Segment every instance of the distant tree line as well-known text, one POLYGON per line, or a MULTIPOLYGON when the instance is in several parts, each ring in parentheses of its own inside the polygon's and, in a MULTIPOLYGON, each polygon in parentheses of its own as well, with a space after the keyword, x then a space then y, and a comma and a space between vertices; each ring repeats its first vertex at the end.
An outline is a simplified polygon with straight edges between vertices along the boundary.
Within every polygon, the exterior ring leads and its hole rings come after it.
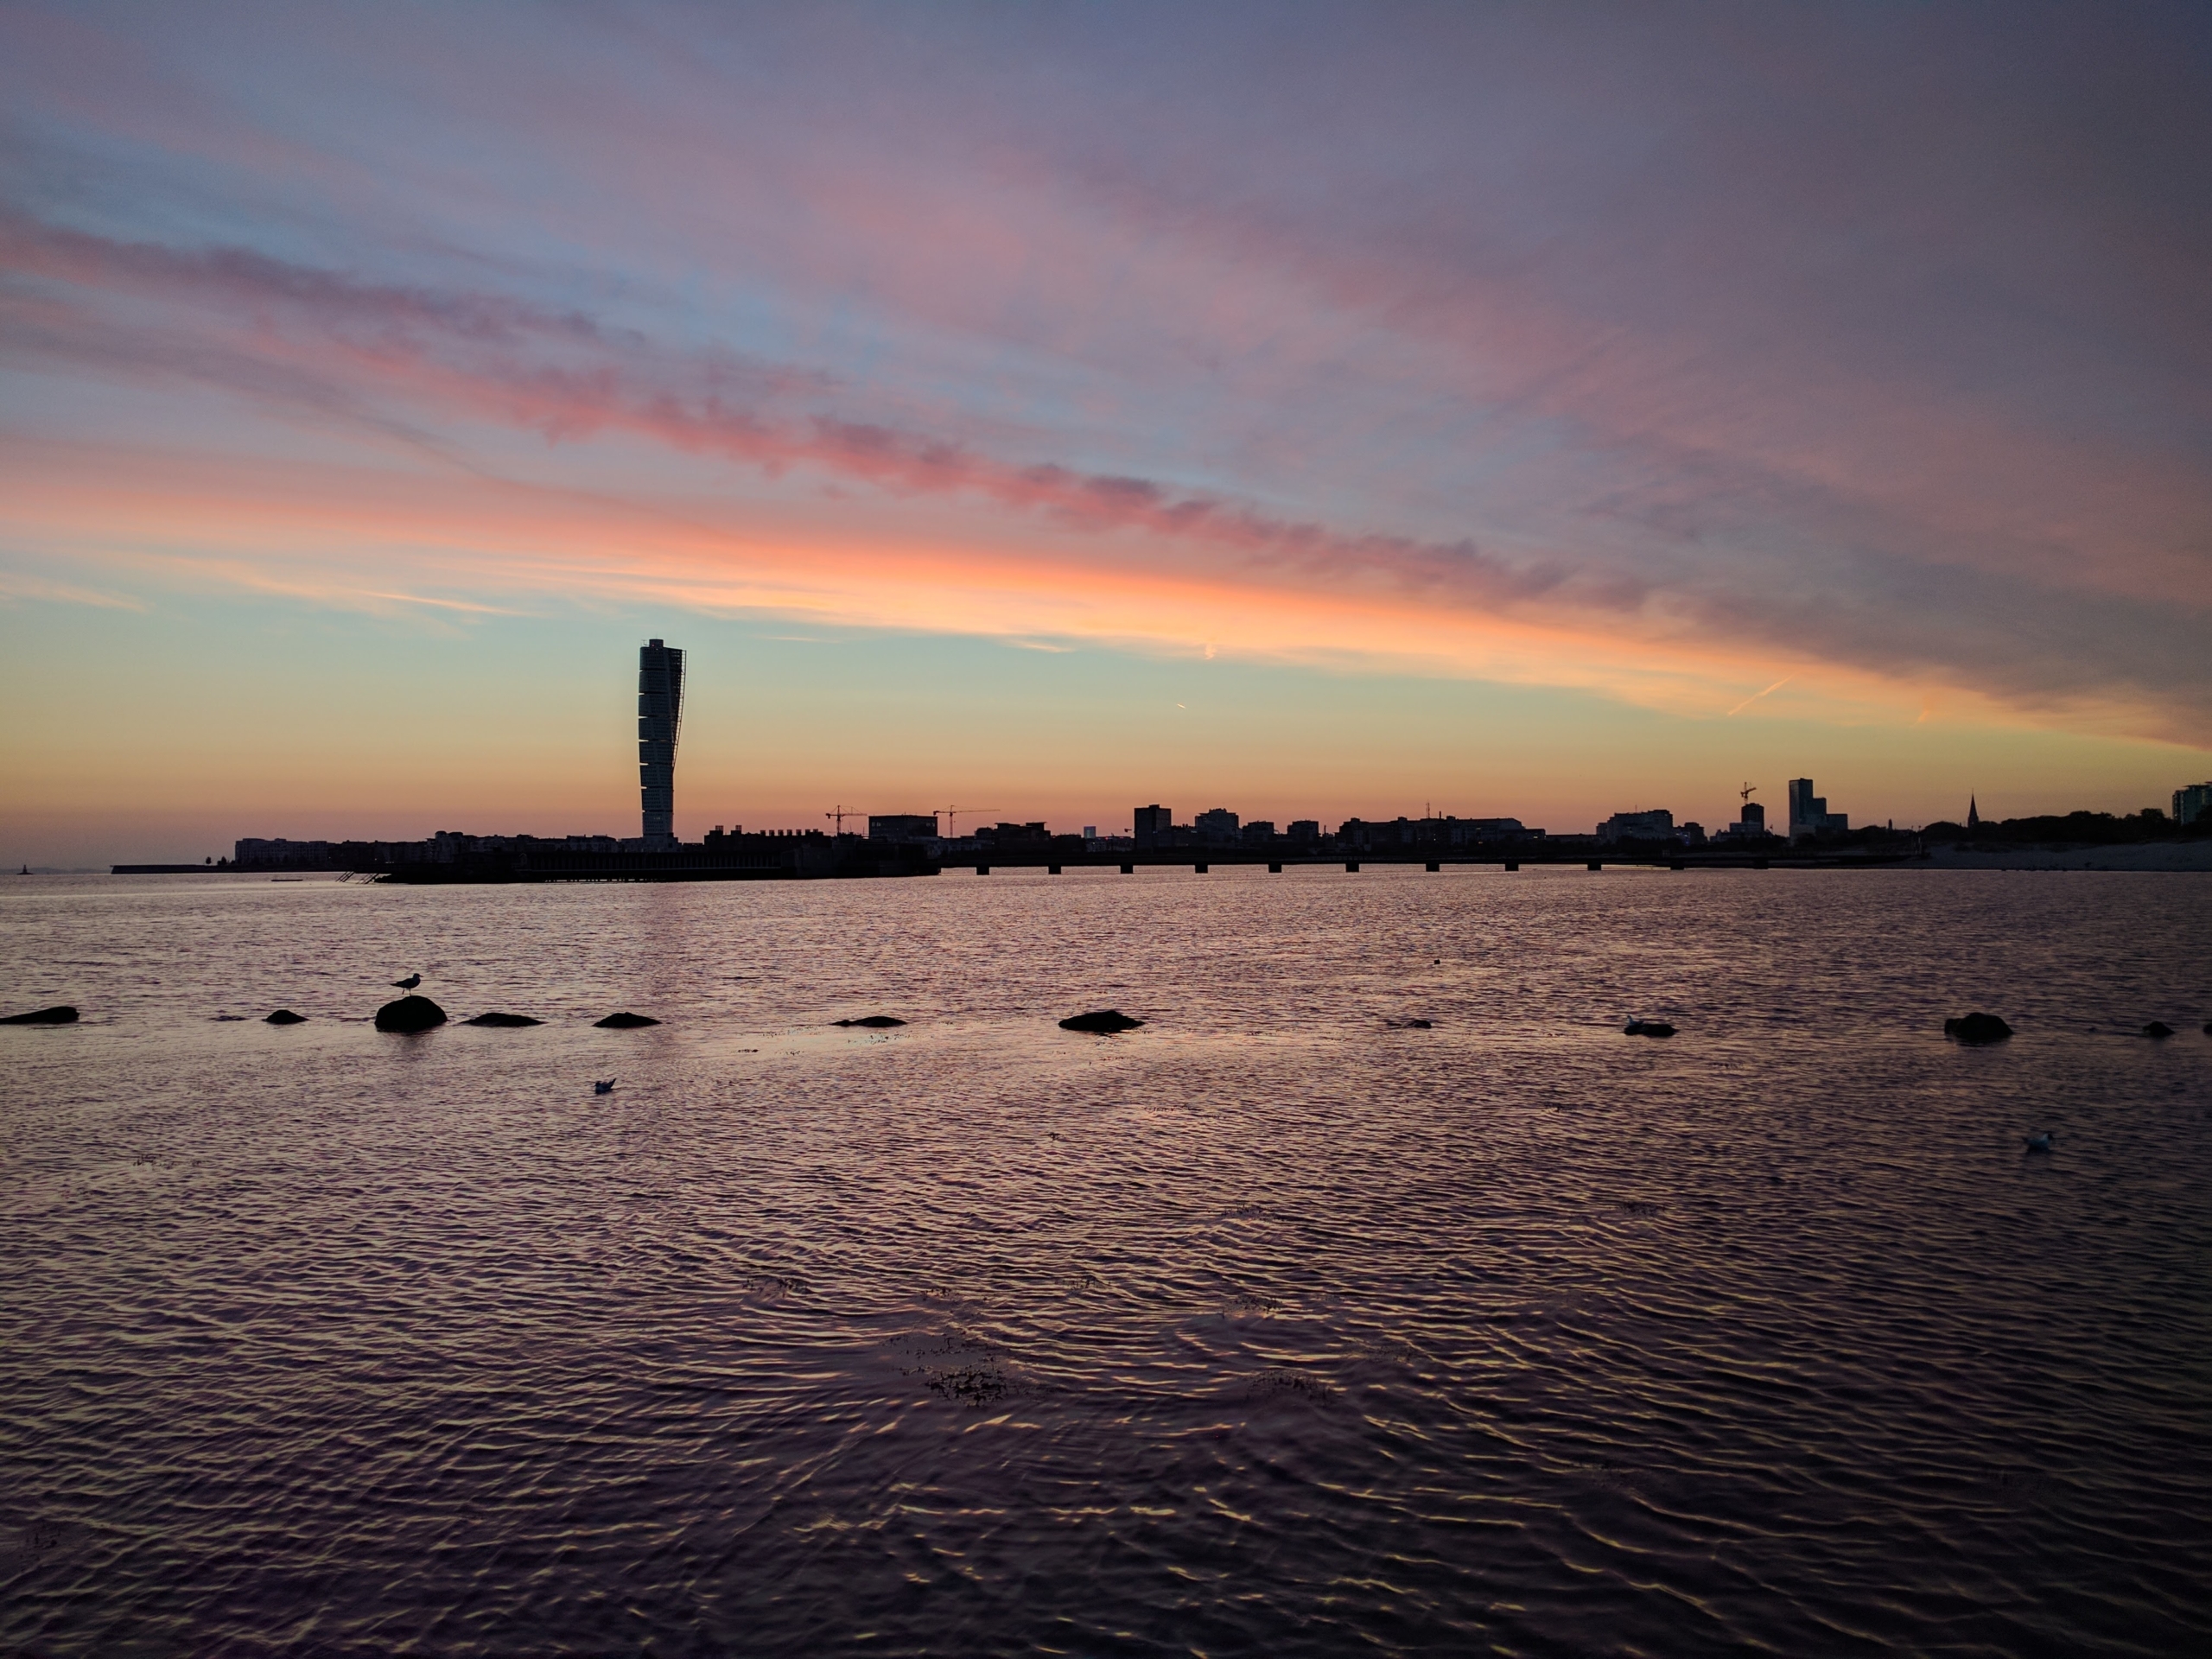
POLYGON ((2001 845, 2037 844, 2105 845, 2161 841, 2203 839, 2212 836, 2212 820, 2203 817, 2190 825, 2182 826, 2158 807, 2147 807, 2134 814, 2122 815, 2082 810, 1996 821, 1982 820, 1974 830, 1956 822, 1941 821, 1927 824, 1922 833, 1926 842, 2001 845))

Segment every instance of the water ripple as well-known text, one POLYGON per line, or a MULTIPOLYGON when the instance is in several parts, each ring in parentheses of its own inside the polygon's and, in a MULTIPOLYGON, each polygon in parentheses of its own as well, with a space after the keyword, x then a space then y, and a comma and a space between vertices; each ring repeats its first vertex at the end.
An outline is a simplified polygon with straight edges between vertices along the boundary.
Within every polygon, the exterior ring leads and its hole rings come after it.
POLYGON ((2124 1040, 2152 1013, 2212 1007, 2206 903, 2190 877, 1909 872, 1719 877, 1367 871, 652 888, 430 891, 208 879, 24 882, 0 900, 17 1003, 75 1002, 79 1027, 5 1030, 0 1195, 11 1274, 0 1309, 0 1646, 46 1654, 606 1652, 2186 1652, 2212 1618, 2212 1042, 2124 1040), (419 966, 451 1013, 512 1008, 549 1024, 392 1037, 365 1023, 396 970, 419 966), (2019 1034, 1990 1051, 1944 1042, 1943 1015, 2001 1007, 2019 1034), (1112 1004, 1149 1022, 1123 1038, 1059 1032, 1066 1012, 1112 1004), (1627 1009, 1676 1024, 1667 1045, 1623 1039, 1627 1009), (882 1033, 830 1024, 861 1007, 910 1021, 882 1033), (615 1007, 664 1020, 638 1033, 591 1027, 615 1007))

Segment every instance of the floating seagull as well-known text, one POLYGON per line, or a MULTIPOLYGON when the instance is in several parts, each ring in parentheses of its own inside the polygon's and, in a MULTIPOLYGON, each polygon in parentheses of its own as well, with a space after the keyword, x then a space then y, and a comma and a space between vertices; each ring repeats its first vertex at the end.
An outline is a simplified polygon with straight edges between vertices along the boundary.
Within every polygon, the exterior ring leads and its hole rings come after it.
POLYGON ((2022 1137, 2029 1153, 2048 1153, 2052 1150, 2056 1135, 2048 1131, 2022 1137))
POLYGON ((611 1093, 615 1086, 616 1079, 594 1080, 594 1094, 602 1096, 611 1093))
POLYGON ((399 981, 392 982, 395 988, 409 990, 412 990, 422 983, 422 976, 417 971, 399 981))

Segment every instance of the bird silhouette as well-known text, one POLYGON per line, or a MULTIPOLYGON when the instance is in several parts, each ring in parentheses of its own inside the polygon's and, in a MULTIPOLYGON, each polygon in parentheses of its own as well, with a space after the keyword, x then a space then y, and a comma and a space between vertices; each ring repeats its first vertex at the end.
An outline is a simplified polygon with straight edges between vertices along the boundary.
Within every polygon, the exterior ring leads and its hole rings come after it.
POLYGON ((594 1094, 603 1096, 612 1092, 615 1085, 616 1079, 594 1080, 594 1094))
POLYGON ((401 980, 392 982, 395 988, 409 990, 412 990, 422 983, 422 976, 417 971, 401 980))

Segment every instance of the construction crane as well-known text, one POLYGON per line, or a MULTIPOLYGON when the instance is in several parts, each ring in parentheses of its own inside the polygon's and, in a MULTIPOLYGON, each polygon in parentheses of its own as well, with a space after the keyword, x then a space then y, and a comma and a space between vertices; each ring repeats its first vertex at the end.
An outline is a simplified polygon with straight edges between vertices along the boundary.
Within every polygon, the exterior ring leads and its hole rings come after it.
POLYGON ((972 815, 1001 810, 995 808, 963 808, 949 805, 935 810, 944 813, 947 820, 946 839, 957 839, 957 817, 963 812, 972 815))
POLYGON ((1758 786, 1747 781, 1742 786, 1738 792, 1741 799, 1747 804, 1758 786))
POLYGON ((844 808, 840 804, 830 811, 823 813, 824 817, 834 821, 836 833, 840 837, 843 834, 842 823, 846 817, 862 817, 856 810, 844 808))

